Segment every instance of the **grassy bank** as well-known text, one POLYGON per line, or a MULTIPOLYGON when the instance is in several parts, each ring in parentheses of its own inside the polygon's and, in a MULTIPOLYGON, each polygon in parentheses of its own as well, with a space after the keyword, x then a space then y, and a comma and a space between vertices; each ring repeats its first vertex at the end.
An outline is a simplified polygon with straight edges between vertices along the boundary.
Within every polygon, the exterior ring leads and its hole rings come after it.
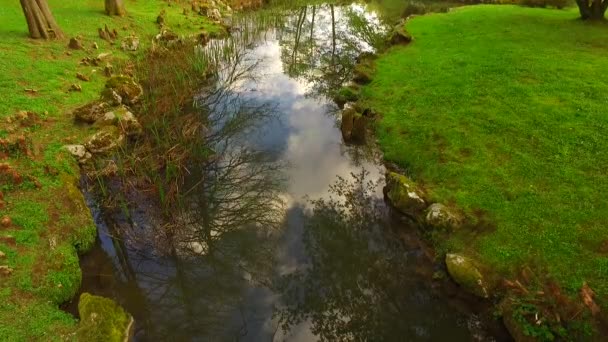
POLYGON ((95 227, 78 187, 79 169, 72 157, 61 151, 64 144, 81 143, 93 130, 74 127, 71 115, 71 109, 97 98, 106 81, 102 71, 105 64, 99 67, 80 65, 81 59, 111 52, 110 63, 116 66, 127 66, 130 61, 141 56, 159 30, 155 20, 162 10, 166 11, 166 24, 177 34, 219 30, 205 18, 191 13, 184 15, 182 7, 159 0, 143 1, 125 1, 128 14, 122 18, 112 18, 104 15, 103 0, 48 0, 56 20, 68 37, 80 37, 85 50, 68 50, 66 41, 35 41, 28 38, 26 23, 18 1, 7 2, 0 7, 0 87, 4 95, 0 103, 0 138, 4 139, 0 150, 1 160, 0 175, 1 187, 0 218, 6 218, 0 228, 0 266, 7 266, 12 270, 0 274, 0 340, 15 341, 60 339, 73 332, 77 322, 72 316, 59 310, 57 305, 70 299, 80 286, 81 276, 77 254, 87 250, 95 240, 95 227), (131 34, 137 35, 141 41, 140 51, 134 53, 126 53, 120 50, 120 39, 131 34), (105 26, 118 31, 119 37, 113 45, 99 38, 97 29, 105 26), (88 83, 75 78, 78 72, 91 78, 88 83), (82 92, 69 92, 70 86, 80 84, 82 92), (19 111, 28 111, 36 114, 15 116, 19 111))
POLYGON ((519 271, 529 265, 535 276, 545 281, 554 281, 572 297, 577 297, 584 281, 598 294, 597 301, 605 305, 608 298, 608 205, 604 190, 608 188, 608 115, 608 39, 608 24, 580 22, 576 10, 563 11, 506 6, 477 6, 461 8, 449 13, 418 17, 408 22, 407 29, 416 39, 410 46, 393 48, 377 60, 377 71, 373 83, 364 89, 362 98, 382 115, 377 127, 378 139, 387 159, 398 164, 426 188, 433 200, 458 206, 463 209, 477 226, 476 230, 467 229, 456 232, 446 241, 439 242, 443 249, 472 255, 509 279, 519 278, 519 271))

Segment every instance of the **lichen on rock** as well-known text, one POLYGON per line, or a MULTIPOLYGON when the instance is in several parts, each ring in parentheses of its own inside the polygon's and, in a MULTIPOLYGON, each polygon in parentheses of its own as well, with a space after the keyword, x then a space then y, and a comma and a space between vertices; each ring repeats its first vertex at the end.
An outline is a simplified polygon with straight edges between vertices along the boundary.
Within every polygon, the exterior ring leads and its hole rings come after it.
POLYGON ((445 260, 448 272, 452 279, 464 289, 468 292, 482 298, 489 298, 490 294, 490 286, 487 279, 482 274, 479 267, 477 266, 475 261, 468 257, 458 254, 447 254, 445 260))
POLYGON ((111 126, 115 126, 119 128, 126 136, 131 137, 135 137, 141 135, 143 131, 143 129, 141 125, 132 112, 125 106, 121 106, 117 108, 104 114, 98 121, 94 124, 99 127, 111 126))
POLYGON ((421 212, 426 208, 426 203, 423 197, 423 191, 411 180, 406 176, 393 172, 388 172, 387 177, 387 184, 385 190, 386 195, 392 206, 402 213, 415 216, 421 212))
POLYGON ((104 101, 94 101, 92 102, 77 108, 73 112, 74 119, 77 121, 91 124, 95 122, 101 118, 107 111, 110 106, 104 101))
POLYGON ((98 132, 89 138, 87 142, 84 145, 89 152, 94 155, 97 154, 103 154, 111 151, 121 146, 124 141, 124 137, 116 126, 105 126, 98 132))
POLYGON ((426 224, 434 228, 443 228, 453 230, 460 228, 462 224, 463 220, 462 215, 455 210, 448 207, 440 203, 434 203, 426 210, 425 219, 426 224))
POLYGON ((92 295, 88 293, 83 293, 80 297, 78 309, 81 320, 78 328, 76 332, 76 340, 81 341, 100 341, 117 342, 128 341, 130 338, 134 320, 125 310, 112 300, 107 298, 92 295))
POLYGON ((118 95, 119 95, 123 103, 127 105, 132 105, 138 103, 140 99, 143 94, 143 89, 140 84, 134 81, 131 77, 123 75, 114 76, 109 79, 106 84, 106 88, 114 91, 118 95))
POLYGON ((92 156, 87 150, 85 146, 83 145, 66 145, 62 147, 75 158, 77 159, 80 164, 83 164, 87 162, 92 156))

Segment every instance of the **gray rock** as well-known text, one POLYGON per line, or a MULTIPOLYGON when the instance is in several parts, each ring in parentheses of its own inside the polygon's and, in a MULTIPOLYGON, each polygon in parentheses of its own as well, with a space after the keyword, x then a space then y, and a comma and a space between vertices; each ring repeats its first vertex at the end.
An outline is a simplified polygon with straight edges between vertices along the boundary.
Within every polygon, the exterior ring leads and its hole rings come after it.
POLYGON ((448 272, 452 279, 464 289, 468 292, 483 298, 489 298, 490 294, 490 286, 473 260, 460 254, 447 254, 445 260, 448 272))
POLYGON ((434 228, 446 228, 452 230, 460 228, 462 224, 463 220, 462 216, 454 210, 442 204, 438 203, 433 203, 426 211, 425 220, 428 225, 434 228))

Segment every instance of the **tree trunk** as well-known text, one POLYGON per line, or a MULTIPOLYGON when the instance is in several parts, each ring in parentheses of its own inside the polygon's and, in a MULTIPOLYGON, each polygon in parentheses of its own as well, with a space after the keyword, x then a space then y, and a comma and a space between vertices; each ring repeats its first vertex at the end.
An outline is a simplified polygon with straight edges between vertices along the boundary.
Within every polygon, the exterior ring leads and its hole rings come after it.
POLYGON ((608 0, 576 0, 582 20, 604 20, 606 11, 608 9, 608 0))
POLYGON ((105 0, 105 10, 107 15, 114 16, 122 16, 126 13, 123 0, 105 0))
POLYGON ((57 24, 51 12, 46 0, 20 0, 20 1, 28 26, 30 37, 36 39, 51 39, 55 38, 60 39, 65 37, 63 33, 57 24))

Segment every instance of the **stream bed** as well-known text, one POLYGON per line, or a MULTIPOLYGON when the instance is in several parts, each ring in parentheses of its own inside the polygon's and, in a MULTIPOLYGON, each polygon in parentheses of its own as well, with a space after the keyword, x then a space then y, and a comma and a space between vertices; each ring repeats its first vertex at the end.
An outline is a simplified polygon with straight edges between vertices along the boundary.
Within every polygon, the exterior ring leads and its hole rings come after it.
MULTIPOLYGON (((265 28, 253 34, 240 32, 241 40, 231 44, 231 57, 221 63, 216 86, 201 91, 196 103, 209 114, 209 132, 205 142, 213 148, 213 158, 193 169, 186 185, 192 189, 186 210, 175 214, 172 224, 183 228, 175 234, 177 246, 168 253, 153 243, 142 243, 132 236, 153 240, 154 208, 132 199, 129 217, 104 213, 89 199, 98 226, 99 238, 95 249, 82 258, 83 280, 82 291, 113 298, 135 317, 134 341, 305 341, 328 340, 425 341, 495 341, 508 340, 499 326, 487 317, 488 305, 462 293, 442 275, 415 224, 393 212, 385 205, 382 192, 385 171, 380 154, 371 146, 351 146, 344 144, 339 127, 339 110, 329 96, 352 78, 352 68, 359 53, 372 51, 388 30, 380 15, 369 11, 362 5, 317 5, 288 10, 265 23, 265 28)), ((222 49, 228 43, 218 41, 215 48, 222 49)))

